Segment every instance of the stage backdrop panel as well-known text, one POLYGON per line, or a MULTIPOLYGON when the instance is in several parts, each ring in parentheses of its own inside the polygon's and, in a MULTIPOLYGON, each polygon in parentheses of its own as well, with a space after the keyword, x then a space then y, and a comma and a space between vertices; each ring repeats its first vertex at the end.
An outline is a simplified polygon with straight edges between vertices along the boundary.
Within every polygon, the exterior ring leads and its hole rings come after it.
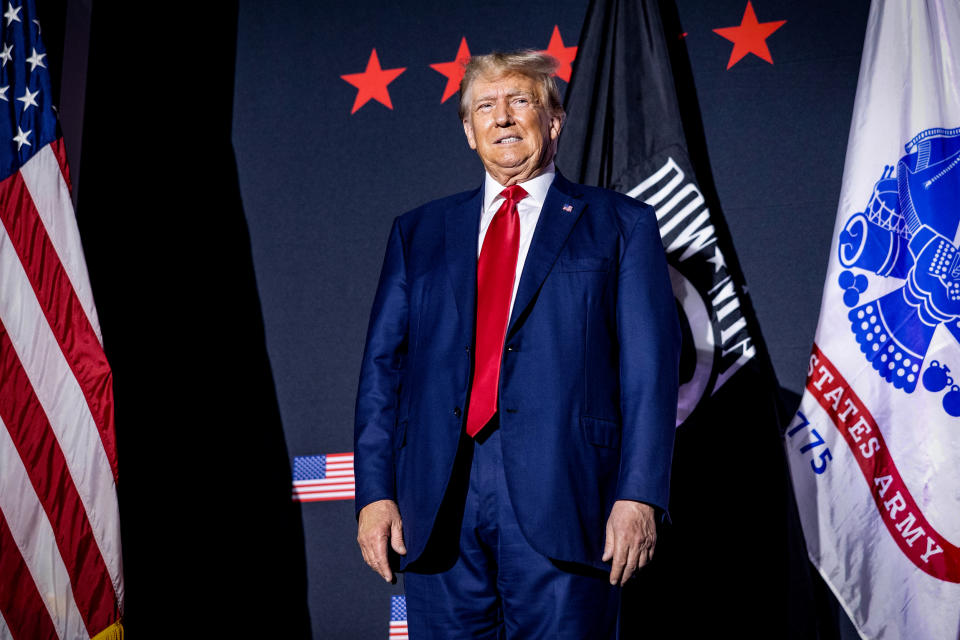
MULTIPOLYGON (((468 3, 460 2, 395 3, 359 0, 348 3, 239 3, 233 138, 269 353, 288 451, 302 509, 312 627, 315 638, 385 638, 391 625, 402 630, 400 587, 387 585, 364 565, 355 543, 354 507, 350 499, 351 453, 355 390, 368 315, 392 218, 428 200, 480 185, 483 167, 464 141, 455 95, 446 99, 448 77, 430 65, 453 62, 465 47, 472 53, 527 47, 573 56, 586 6, 585 0, 468 3)), ((747 0, 677 1, 682 31, 669 36, 686 41, 716 188, 780 382, 795 393, 801 389, 816 318, 842 170, 868 2, 747 0), (736 62, 730 58, 736 44, 713 31, 747 22, 748 5, 759 23, 786 21, 766 38, 754 50, 736 62)))

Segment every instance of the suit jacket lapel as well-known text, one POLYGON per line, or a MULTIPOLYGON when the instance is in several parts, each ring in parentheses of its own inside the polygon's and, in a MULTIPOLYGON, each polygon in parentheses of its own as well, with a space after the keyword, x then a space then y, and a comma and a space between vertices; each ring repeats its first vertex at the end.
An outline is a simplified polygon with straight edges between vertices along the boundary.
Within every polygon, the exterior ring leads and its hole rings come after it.
POLYGON ((482 187, 446 214, 444 218, 445 236, 444 240, 446 260, 458 311, 472 335, 474 330, 476 289, 477 247, 483 192, 482 187))
POLYGON ((512 334, 520 320, 526 316, 544 280, 552 268, 572 229, 582 213, 586 203, 580 199, 581 195, 575 184, 570 182, 557 172, 543 205, 525 262, 507 333, 508 337, 512 334))

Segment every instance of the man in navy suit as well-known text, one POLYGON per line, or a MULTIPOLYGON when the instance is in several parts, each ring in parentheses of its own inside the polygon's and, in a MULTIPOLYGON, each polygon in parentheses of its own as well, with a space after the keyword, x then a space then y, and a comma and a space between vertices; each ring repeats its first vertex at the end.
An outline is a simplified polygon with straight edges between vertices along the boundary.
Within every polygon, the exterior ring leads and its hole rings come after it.
POLYGON ((477 151, 486 171, 483 187, 424 205, 394 220, 370 320, 358 392, 355 432, 356 501, 359 542, 365 561, 386 580, 403 570, 411 635, 416 638, 614 638, 620 586, 653 557, 657 521, 667 506, 677 398, 679 337, 675 305, 653 208, 612 191, 570 183, 555 171, 553 160, 565 115, 552 76, 556 61, 535 51, 473 57, 461 83, 460 113, 469 146, 477 151))

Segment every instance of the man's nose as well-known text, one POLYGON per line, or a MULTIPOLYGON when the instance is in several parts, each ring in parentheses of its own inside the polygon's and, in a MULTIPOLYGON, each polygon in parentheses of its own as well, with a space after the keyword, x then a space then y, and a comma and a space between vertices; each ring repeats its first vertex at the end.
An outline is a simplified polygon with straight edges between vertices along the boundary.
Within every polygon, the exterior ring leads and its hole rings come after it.
POLYGON ((494 113, 495 120, 498 125, 506 125, 512 123, 512 118, 508 106, 507 101, 498 101, 495 106, 494 113))

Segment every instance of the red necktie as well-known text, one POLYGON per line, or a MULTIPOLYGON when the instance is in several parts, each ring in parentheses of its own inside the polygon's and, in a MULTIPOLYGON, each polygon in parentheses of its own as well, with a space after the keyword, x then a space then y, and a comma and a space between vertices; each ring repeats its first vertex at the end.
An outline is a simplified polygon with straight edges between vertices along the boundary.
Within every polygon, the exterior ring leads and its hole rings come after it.
POLYGON ((496 413, 500 367, 508 323, 519 249, 520 229, 517 203, 529 194, 519 185, 513 185, 500 192, 506 199, 493 217, 484 239, 477 267, 478 289, 474 373, 467 419, 466 433, 472 437, 476 435, 496 413))

